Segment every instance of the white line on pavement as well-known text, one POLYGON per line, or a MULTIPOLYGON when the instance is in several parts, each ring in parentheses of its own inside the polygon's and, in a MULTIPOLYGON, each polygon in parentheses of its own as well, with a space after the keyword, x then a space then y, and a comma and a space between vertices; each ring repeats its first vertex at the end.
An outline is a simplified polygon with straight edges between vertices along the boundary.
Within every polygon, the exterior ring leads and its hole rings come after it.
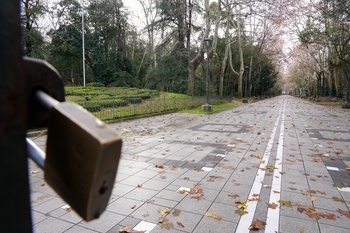
MULTIPOLYGON (((246 211, 249 212, 241 217, 235 232, 239 233, 248 232, 249 232, 249 228, 253 220, 254 215, 257 207, 257 201, 254 201, 247 203, 247 207, 246 211)), ((257 198, 253 195, 260 194, 262 187, 263 181, 265 176, 266 164, 261 163, 260 165, 256 176, 251 190, 249 195, 248 200, 250 199, 257 198)), ((262 161, 266 161, 266 163, 268 162, 271 151, 273 144, 279 121, 282 109, 280 111, 274 125, 274 127, 270 136, 270 138, 263 156, 262 161)))
POLYGON ((279 225, 280 207, 279 200, 280 202, 281 185, 282 177, 281 179, 282 173, 283 152, 284 142, 284 133, 285 109, 285 105, 283 105, 282 112, 282 116, 280 128, 280 133, 278 143, 276 159, 274 167, 275 167, 274 172, 271 188, 270 198, 269 203, 279 204, 278 208, 272 209, 273 208, 268 208, 265 232, 279 232, 279 225))

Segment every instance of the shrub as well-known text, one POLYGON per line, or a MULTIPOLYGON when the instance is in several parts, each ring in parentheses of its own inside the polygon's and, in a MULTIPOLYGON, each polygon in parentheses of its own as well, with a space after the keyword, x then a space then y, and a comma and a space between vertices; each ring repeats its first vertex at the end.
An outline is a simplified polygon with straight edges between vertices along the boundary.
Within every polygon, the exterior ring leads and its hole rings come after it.
POLYGON ((85 105, 82 106, 88 111, 91 112, 99 112, 101 109, 101 105, 97 104, 93 104, 91 105, 87 105, 83 106, 85 105))

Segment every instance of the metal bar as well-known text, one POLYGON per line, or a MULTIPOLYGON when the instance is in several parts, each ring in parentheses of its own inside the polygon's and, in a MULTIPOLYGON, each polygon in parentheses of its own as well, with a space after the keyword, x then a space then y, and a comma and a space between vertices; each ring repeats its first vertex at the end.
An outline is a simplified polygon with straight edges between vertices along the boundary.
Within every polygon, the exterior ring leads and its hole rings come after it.
POLYGON ((54 106, 60 103, 56 100, 44 92, 39 90, 38 89, 35 93, 36 100, 47 110, 49 110, 54 106))
POLYGON ((44 170, 45 164, 45 153, 31 140, 27 138, 26 139, 26 140, 28 156, 29 157, 42 169, 44 170))

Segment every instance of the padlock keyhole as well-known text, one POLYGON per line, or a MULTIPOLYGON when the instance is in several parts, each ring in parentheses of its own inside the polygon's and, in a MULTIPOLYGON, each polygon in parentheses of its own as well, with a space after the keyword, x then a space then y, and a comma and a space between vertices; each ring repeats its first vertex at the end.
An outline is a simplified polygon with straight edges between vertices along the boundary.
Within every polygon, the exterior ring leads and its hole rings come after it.
POLYGON ((104 181, 102 185, 102 186, 99 191, 102 196, 107 190, 108 188, 108 186, 106 186, 106 181, 104 181))

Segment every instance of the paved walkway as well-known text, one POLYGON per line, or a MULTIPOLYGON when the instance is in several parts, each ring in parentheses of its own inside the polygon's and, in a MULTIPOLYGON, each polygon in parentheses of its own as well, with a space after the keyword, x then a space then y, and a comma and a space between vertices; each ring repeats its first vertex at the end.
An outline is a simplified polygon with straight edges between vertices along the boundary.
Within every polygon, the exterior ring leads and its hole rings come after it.
MULTIPOLYGON (((87 223, 83 221, 72 211, 67 206, 43 180, 43 172, 30 161, 32 200, 33 226, 36 233, 49 232, 89 233, 96 232, 119 232, 120 228, 127 226, 134 232, 216 232, 249 232, 249 227, 254 227, 265 233, 324 232, 350 233, 350 170, 350 115, 348 110, 332 108, 318 105, 290 96, 281 96, 249 104, 210 116, 184 114, 178 113, 118 123, 111 126, 121 133, 124 141, 123 153, 109 206, 100 219, 87 223)), ((45 137, 33 138, 39 146, 44 147, 45 137)))

